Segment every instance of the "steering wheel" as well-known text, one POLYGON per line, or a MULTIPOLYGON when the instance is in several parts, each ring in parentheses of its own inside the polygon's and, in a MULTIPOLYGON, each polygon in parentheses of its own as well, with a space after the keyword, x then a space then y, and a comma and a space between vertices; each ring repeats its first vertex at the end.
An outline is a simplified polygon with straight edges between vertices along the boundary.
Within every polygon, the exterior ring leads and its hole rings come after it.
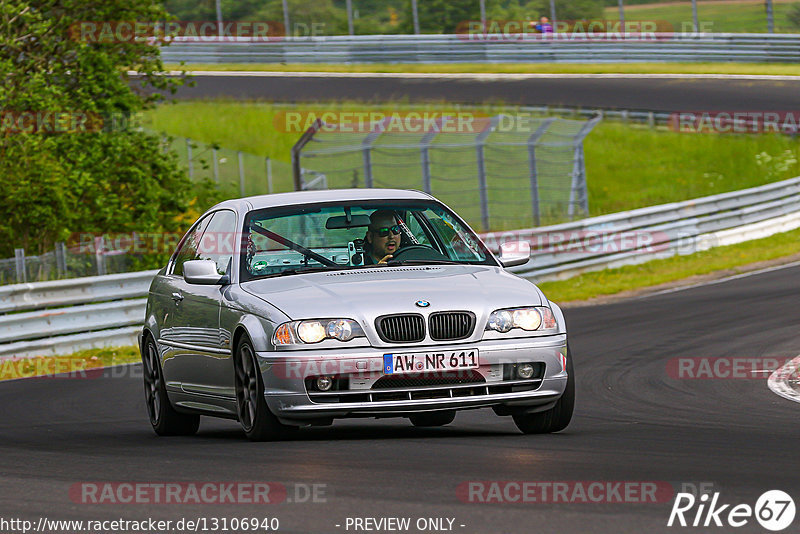
POLYGON ((447 260, 448 258, 439 252, 429 246, 416 244, 412 244, 403 247, 397 250, 389 261, 418 260, 447 260))

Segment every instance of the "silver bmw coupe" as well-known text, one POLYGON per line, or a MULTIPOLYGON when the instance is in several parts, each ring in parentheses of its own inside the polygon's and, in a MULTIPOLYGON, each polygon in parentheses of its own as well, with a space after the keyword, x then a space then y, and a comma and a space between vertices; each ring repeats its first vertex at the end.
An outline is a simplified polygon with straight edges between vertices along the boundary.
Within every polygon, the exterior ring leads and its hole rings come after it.
POLYGON ((205 212, 180 241, 168 264, 157 274, 151 284, 140 345, 143 362, 146 405, 152 427, 158 435, 184 435, 196 433, 201 415, 236 419, 251 440, 282 439, 305 425, 330 425, 335 418, 368 417, 407 417, 414 426, 439 426, 451 423, 459 409, 492 408, 498 416, 511 416, 522 433, 558 432, 570 424, 574 403, 574 378, 563 313, 532 283, 503 270, 529 261, 531 247, 525 242, 503 243, 496 257, 460 217, 432 196, 412 190, 356 189, 277 194, 225 201, 205 212))

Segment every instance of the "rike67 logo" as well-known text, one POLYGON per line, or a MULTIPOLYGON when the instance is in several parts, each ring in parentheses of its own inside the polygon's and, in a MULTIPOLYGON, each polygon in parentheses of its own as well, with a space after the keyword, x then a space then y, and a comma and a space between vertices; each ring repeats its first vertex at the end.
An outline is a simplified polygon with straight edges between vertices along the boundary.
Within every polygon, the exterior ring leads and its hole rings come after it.
POLYGON ((769 490, 760 496, 757 500, 754 507, 747 504, 741 504, 733 505, 720 502, 720 493, 716 491, 713 495, 703 494, 697 497, 690 493, 677 493, 669 518, 667 526, 696 527, 730 527, 737 528, 748 524, 754 519, 764 528, 771 531, 782 531, 792 524, 796 514, 795 504, 791 496, 780 490, 769 490))

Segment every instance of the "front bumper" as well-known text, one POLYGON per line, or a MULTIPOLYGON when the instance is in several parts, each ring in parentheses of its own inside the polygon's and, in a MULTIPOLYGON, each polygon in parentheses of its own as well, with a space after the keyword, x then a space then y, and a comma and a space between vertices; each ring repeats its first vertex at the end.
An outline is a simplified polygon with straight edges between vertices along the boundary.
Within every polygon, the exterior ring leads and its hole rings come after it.
POLYGON ((485 340, 475 343, 454 343, 450 345, 393 347, 389 349, 366 347, 303 351, 257 352, 265 388, 266 401, 272 412, 286 423, 350 417, 401 416, 418 412, 493 407, 504 409, 547 409, 563 394, 567 381, 565 366, 566 348, 566 334, 551 336, 497 340, 485 340), (478 348, 480 365, 476 381, 454 384, 415 384, 410 386, 375 389, 376 381, 383 376, 384 353, 420 353, 478 348), (307 391, 306 378, 320 375, 351 376, 347 390, 323 394, 307 391), (525 362, 543 364, 543 372, 534 379, 522 380, 502 375, 504 366, 525 362))

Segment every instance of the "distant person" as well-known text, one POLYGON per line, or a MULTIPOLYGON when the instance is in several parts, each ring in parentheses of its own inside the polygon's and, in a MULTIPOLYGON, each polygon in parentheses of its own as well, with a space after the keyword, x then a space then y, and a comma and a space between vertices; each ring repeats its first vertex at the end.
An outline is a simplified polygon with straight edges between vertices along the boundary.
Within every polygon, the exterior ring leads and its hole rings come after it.
POLYGON ((542 34, 553 33, 553 27, 550 23, 547 17, 544 16, 540 18, 540 22, 535 27, 536 30, 542 34))

